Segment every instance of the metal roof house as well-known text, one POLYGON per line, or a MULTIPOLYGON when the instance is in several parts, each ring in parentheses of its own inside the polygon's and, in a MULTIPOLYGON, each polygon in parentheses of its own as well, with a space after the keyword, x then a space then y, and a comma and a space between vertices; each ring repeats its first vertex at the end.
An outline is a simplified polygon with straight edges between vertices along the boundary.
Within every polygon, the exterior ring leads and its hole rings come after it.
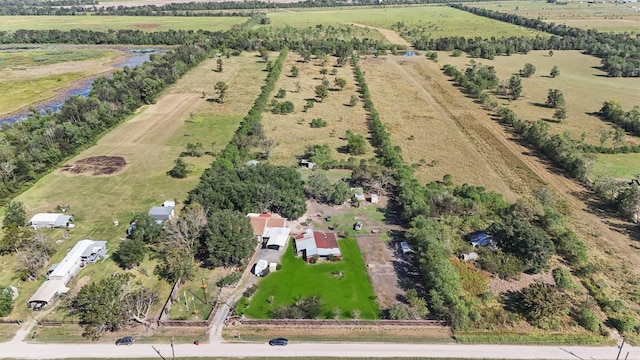
POLYGON ((74 275, 79 272, 82 267, 89 263, 94 263, 100 258, 106 257, 107 248, 106 247, 106 241, 97 241, 85 239, 78 242, 67 254, 62 261, 49 269, 48 278, 28 301, 29 309, 34 305, 43 306, 49 303, 57 295, 68 291, 66 285, 74 275))
POLYGON ((162 224, 164 222, 172 219, 174 215, 174 206, 154 206, 149 210, 148 215, 154 219, 155 219, 158 224, 162 224))
POLYGON ((73 228, 75 224, 72 224, 73 219, 73 215, 68 215, 61 213, 38 213, 33 216, 29 221, 29 225, 35 229, 42 228, 73 228))
POLYGON ((311 229, 307 229, 304 233, 300 234, 295 237, 295 249, 296 253, 308 262, 310 262, 314 256, 326 257, 331 255, 341 259, 341 254, 335 233, 331 232, 323 232, 315 231, 311 229))

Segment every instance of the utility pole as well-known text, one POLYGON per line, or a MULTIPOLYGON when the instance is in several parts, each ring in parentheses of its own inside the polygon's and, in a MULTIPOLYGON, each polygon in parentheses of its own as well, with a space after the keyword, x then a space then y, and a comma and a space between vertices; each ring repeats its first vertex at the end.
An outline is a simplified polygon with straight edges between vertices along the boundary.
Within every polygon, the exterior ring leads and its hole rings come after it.
POLYGON ((160 351, 152 345, 152 347, 160 357, 164 360, 166 360, 160 353, 160 351))
POLYGON ((623 347, 625 343, 625 339, 623 336, 623 340, 621 345, 620 345, 618 354, 616 358, 616 360, 619 360, 620 355, 623 347))
POLYGON ((174 338, 172 335, 171 339, 171 343, 172 355, 172 359, 175 359, 174 344, 174 338))

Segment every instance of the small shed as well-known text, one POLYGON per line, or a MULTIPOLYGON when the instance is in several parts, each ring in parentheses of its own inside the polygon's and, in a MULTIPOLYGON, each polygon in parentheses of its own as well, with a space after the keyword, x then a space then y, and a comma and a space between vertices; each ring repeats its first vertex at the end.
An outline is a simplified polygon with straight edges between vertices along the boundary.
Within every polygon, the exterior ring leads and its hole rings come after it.
POLYGON ((73 215, 68 215, 61 213, 37 213, 30 219, 29 224, 31 226, 35 229, 44 228, 73 228, 75 224, 72 224, 73 219, 73 215))
POLYGON ((308 168, 309 169, 314 169, 316 168, 316 164, 307 159, 301 159, 299 163, 299 166, 308 168))
POLYGON ((379 201, 378 195, 376 194, 371 194, 370 197, 370 202, 373 204, 377 204, 379 201))
POLYGON ((172 219, 174 215, 174 207, 170 206, 154 206, 149 210, 148 215, 154 219, 155 219, 158 224, 162 224, 164 222, 172 219))

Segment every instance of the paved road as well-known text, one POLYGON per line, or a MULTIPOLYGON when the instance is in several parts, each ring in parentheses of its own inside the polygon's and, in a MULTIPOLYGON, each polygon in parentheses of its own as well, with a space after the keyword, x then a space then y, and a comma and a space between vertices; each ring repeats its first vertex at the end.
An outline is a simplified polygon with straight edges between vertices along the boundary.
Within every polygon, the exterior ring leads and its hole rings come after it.
MULTIPOLYGON (((335 343, 291 343, 285 347, 271 347, 265 343, 259 344, 253 343, 239 344, 213 343, 200 345, 182 344, 175 346, 175 356, 180 358, 189 357, 292 357, 327 356, 346 357, 432 357, 523 359, 615 359, 619 353, 617 347, 580 347, 570 346, 560 347, 487 345, 425 344, 335 343)), ((117 346, 109 344, 84 345, 60 344, 12 343, 0 343, 0 358, 35 359, 53 359, 74 357, 91 358, 109 357, 114 358, 158 358, 157 354, 150 344, 137 343, 131 346, 117 346)), ((640 348, 635 348, 625 345, 619 359, 625 359, 629 351, 628 359, 640 360, 640 348)), ((165 358, 170 359, 173 353, 169 344, 154 345, 165 358)))

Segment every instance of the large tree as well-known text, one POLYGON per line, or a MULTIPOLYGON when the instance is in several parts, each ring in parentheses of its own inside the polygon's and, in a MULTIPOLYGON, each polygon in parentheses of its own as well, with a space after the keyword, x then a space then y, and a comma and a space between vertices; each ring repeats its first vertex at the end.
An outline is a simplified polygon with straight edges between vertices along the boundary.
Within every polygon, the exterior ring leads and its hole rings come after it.
POLYGON ((546 268, 551 257, 555 252, 554 244, 542 229, 531 224, 531 223, 517 215, 510 213, 504 216, 498 221, 492 224, 487 231, 492 234, 498 246, 506 252, 513 254, 525 263, 525 271, 532 273, 538 273, 546 268))
POLYGON ((222 104, 223 103, 226 96, 226 92, 228 89, 228 85, 223 81, 219 81, 215 84, 214 89, 218 95, 218 102, 222 104))
POLYGON ((511 94, 512 99, 516 100, 517 99, 521 96, 522 92, 522 83, 521 78, 517 75, 513 75, 510 79, 508 83, 508 88, 511 94))
POLYGON ((562 108, 566 105, 563 93, 560 89, 548 89, 548 94, 545 103, 546 106, 552 108, 562 108))
POLYGON ((195 249, 198 244, 198 241, 207 223, 207 217, 204 207, 198 203, 193 203, 188 205, 181 211, 180 215, 165 223, 164 230, 161 237, 161 242, 165 247, 172 248, 178 248, 190 254, 195 254, 195 249))
POLYGON ((3 228, 21 226, 25 226, 27 222, 26 217, 26 209, 23 203, 18 201, 12 201, 5 207, 5 216, 3 220, 2 226, 3 228))
POLYGON ((82 287, 72 303, 72 309, 79 315, 81 323, 86 326, 82 336, 97 340, 107 331, 116 331, 131 320, 147 324, 146 319, 149 310, 158 297, 157 294, 134 280, 134 276, 128 273, 116 273, 101 280, 82 287))
POLYGON ((317 85, 315 88, 315 93, 316 97, 320 99, 320 103, 321 102, 329 95, 327 86, 320 84, 322 85, 317 85))
POLYGON ((159 254, 159 262, 156 266, 154 273, 163 279, 172 284, 179 280, 182 284, 183 283, 194 278, 197 266, 193 254, 182 247, 165 247, 159 254))
POLYGON ((214 267, 219 266, 225 266, 244 265, 255 248, 257 244, 250 221, 246 214, 231 210, 220 210, 216 211, 212 211, 208 218, 208 223, 203 236, 205 245, 208 252, 208 258, 210 266, 214 267))
POLYGON ((13 309, 14 302, 13 301, 13 294, 12 290, 8 287, 0 287, 0 317, 4 317, 10 314, 13 309))
POLYGON ((518 305, 522 312, 530 323, 544 329, 554 329, 558 327, 561 317, 567 314, 569 310, 569 304, 564 294, 555 286, 539 282, 537 282, 522 290, 518 305))
POLYGON ((133 238, 135 239, 127 239, 121 242, 119 248, 115 254, 115 260, 121 267, 125 269, 129 269, 134 268, 138 266, 144 261, 147 251, 147 246, 142 240, 133 238))
POLYGON ((133 239, 141 241, 148 244, 152 244, 158 242, 161 233, 163 228, 161 224, 158 224, 156 220, 147 214, 143 213, 135 215, 131 223, 135 225, 132 226, 133 231, 129 237, 133 239))
POLYGON ((35 232, 31 238, 31 240, 25 243, 23 247, 17 252, 18 259, 30 278, 35 279, 40 275, 40 270, 49 263, 51 257, 55 251, 54 247, 53 247, 42 233, 35 232))

